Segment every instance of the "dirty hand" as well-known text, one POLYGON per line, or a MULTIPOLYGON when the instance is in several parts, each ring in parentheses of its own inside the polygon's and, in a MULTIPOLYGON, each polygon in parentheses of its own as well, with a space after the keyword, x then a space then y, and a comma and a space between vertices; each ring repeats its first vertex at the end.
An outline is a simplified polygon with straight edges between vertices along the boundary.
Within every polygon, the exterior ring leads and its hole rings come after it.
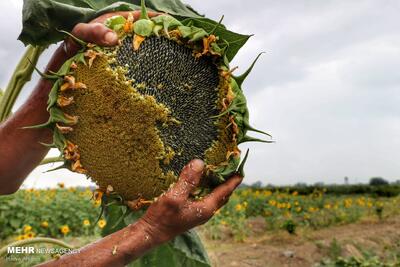
POLYGON ((237 186, 241 183, 242 179, 238 174, 233 175, 224 183, 215 188, 211 193, 200 200, 194 200, 189 196, 198 185, 203 174, 204 169, 204 165, 203 161, 197 159, 192 161, 182 170, 178 182, 149 207, 147 211, 138 222, 145 225, 148 233, 151 237, 161 243, 167 241, 184 232, 196 226, 203 224, 209 220, 219 208, 226 204, 230 196, 237 186))

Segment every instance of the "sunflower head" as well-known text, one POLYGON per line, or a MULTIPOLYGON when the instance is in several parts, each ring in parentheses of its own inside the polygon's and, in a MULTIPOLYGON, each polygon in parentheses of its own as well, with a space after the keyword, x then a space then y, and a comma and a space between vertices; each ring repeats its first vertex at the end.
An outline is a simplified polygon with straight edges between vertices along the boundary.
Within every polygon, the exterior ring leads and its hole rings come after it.
POLYGON ((50 113, 50 119, 46 126, 54 126, 54 146, 60 150, 65 160, 64 166, 75 172, 85 174, 98 184, 99 190, 108 196, 116 194, 124 200, 150 200, 158 196, 176 181, 181 170, 191 159, 198 158, 205 161, 207 170, 198 193, 202 194, 223 181, 235 172, 241 172, 243 168, 239 166, 241 152, 238 146, 242 142, 259 140, 246 135, 248 130, 257 131, 248 124, 248 109, 241 85, 248 73, 238 77, 233 76, 228 57, 229 44, 224 36, 218 34, 219 24, 210 29, 164 14, 149 19, 142 0, 141 19, 134 22, 131 14, 127 19, 118 15, 110 18, 104 23, 119 34, 120 44, 112 48, 86 44, 82 51, 66 62, 59 72, 64 78, 57 80, 49 96, 48 108, 50 113))

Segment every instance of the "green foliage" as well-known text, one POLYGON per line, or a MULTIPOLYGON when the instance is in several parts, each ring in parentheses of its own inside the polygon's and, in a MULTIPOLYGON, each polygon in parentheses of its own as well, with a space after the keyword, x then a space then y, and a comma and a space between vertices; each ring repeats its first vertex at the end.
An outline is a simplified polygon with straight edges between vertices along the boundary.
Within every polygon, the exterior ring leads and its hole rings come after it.
MULTIPOLYGON (((237 190, 231 197, 229 202, 222 209, 218 210, 214 216, 205 226, 206 233, 213 238, 218 239, 223 237, 224 233, 229 232, 238 241, 244 240, 252 231, 247 219, 254 217, 261 217, 265 219, 267 229, 279 230, 283 224, 287 231, 297 230, 301 228, 318 228, 355 222, 363 218, 369 217, 376 220, 377 216, 377 209, 385 210, 385 217, 399 214, 400 197, 375 199, 367 196, 354 195, 350 196, 337 196, 324 194, 321 190, 308 195, 301 195, 296 192, 274 192, 267 190, 246 188, 237 190)), ((89 189, 59 188, 47 190, 21 190, 13 195, 0 197, 0 239, 12 239, 25 238, 27 234, 31 233, 35 236, 59 237, 68 236, 88 236, 100 233, 101 227, 95 223, 100 213, 99 202, 91 201, 92 193, 89 189), (61 231, 62 226, 68 226, 69 232, 64 235, 61 231), (91 223, 89 227, 83 226, 86 219, 91 223), (48 227, 43 227, 42 223, 47 221, 48 227)), ((106 214, 107 224, 102 229, 104 235, 110 234, 138 219, 143 213, 134 213, 122 206, 111 205, 107 210, 106 214), (120 220, 125 211, 125 216, 120 220)), ((176 244, 188 243, 183 236, 184 239, 168 245, 167 250, 178 250, 182 253, 186 253, 186 249, 176 244)), ((330 251, 338 251, 339 244, 332 241, 330 251)), ((201 248, 201 243, 196 245, 201 248)), ((331 256, 338 254, 334 252, 331 256)))
POLYGON ((375 207, 375 211, 379 219, 382 220, 383 216, 383 205, 379 205, 375 207))
POLYGON ((336 258, 338 259, 332 260, 326 260, 322 261, 319 265, 315 265, 321 267, 323 266, 326 267, 390 267, 399 266, 397 260, 393 260, 385 261, 377 256, 374 256, 359 258, 353 256, 348 258, 340 257, 336 258))
MULTIPOLYGON (((88 22, 94 18, 102 14, 114 11, 131 11, 140 9, 140 0, 135 0, 131 1, 103 0, 94 1, 90 0, 44 0, 40 1, 32 0, 25 0, 23 11, 23 29, 18 39, 26 44, 43 45, 48 45, 62 40, 65 36, 58 30, 64 30, 70 32, 75 25, 80 22, 88 22)), ((250 36, 231 32, 217 22, 200 16, 198 13, 178 0, 166 0, 162 1, 154 0, 148 0, 144 4, 151 10, 167 13, 175 17, 185 25, 192 25, 210 32, 214 31, 215 34, 220 37, 220 41, 227 47, 226 56, 230 62, 242 46, 246 43, 250 36)), ((165 28, 165 21, 163 25, 165 28)))
POLYGON ((372 179, 371 177, 369 184, 372 186, 378 186, 387 185, 390 183, 384 179, 380 177, 373 177, 372 179))
POLYGON ((214 35, 218 36, 221 40, 225 40, 228 47, 226 52, 226 56, 229 61, 233 61, 232 60, 236 54, 240 49, 247 41, 251 36, 247 35, 240 34, 227 30, 224 25, 220 25, 216 22, 212 20, 205 18, 195 18, 191 17, 186 19, 182 21, 182 24, 189 26, 194 26, 198 28, 204 29, 206 32, 210 32, 214 31, 214 35))
MULTIPOLYGON (((36 44, 47 45, 58 42, 65 36, 56 30, 64 30, 70 32, 75 25, 80 22, 87 22, 102 14, 114 11, 131 11, 140 9, 140 0, 123 0, 119 1, 113 0, 44 0, 40 1, 32 0, 25 0, 23 10, 23 29, 18 39, 27 44, 36 44)), ((200 17, 197 13, 187 7, 178 0, 169 0, 163 1, 151 0, 147 0, 146 5, 153 10, 168 13, 172 15, 180 15, 186 17, 200 17)))
POLYGON ((389 216, 395 214, 399 214, 397 206, 400 202, 400 197, 375 199, 367 195, 343 195, 341 196, 324 193, 324 189, 320 191, 316 190, 307 195, 301 195, 296 191, 291 192, 287 191, 273 191, 266 189, 241 188, 237 190, 232 196, 229 202, 221 209, 216 214, 207 225, 206 229, 210 237, 217 239, 221 238, 223 234, 228 228, 238 240, 242 240, 250 231, 247 219, 254 217, 261 217, 265 219, 267 229, 274 230, 282 228, 289 232, 295 232, 299 227, 303 227, 315 229, 337 225, 352 223, 367 217, 376 218, 376 209, 379 208, 385 209, 385 216, 389 216))
POLYGON ((193 231, 188 231, 169 242, 158 247, 138 260, 129 265, 133 267, 145 267, 149 266, 166 267, 174 266, 201 267, 207 267, 211 266, 206 252, 197 234, 193 231))
MULTIPOLYGON (((366 196, 334 196, 318 191, 306 196, 295 192, 289 193, 247 188, 237 190, 226 205, 220 210, 215 215, 207 225, 207 229, 211 230, 215 238, 221 237, 219 231, 225 228, 229 229, 237 240, 243 240, 250 230, 247 224, 247 219, 253 217, 264 217, 269 229, 276 229, 290 220, 298 227, 307 227, 318 228, 354 222, 366 216, 377 217, 383 217, 383 210, 385 210, 385 216, 398 213, 397 207, 400 202, 400 198, 384 198, 379 200, 366 196)), ((46 236, 55 237, 64 236, 60 231, 61 226, 68 225, 71 230, 67 235, 76 236, 90 234, 99 230, 99 227, 82 227, 85 219, 89 220, 92 226, 96 221, 100 213, 99 205, 90 200, 93 194, 90 190, 68 189, 59 188, 48 190, 21 190, 13 195, 0 197, 0 238, 16 237, 23 234, 24 225, 31 225, 33 234, 46 236), (40 225, 42 221, 47 221, 49 225, 46 229, 40 225)), ((108 214, 117 213, 109 216, 108 223, 104 228, 105 234, 111 233, 138 218, 141 214, 127 212, 122 221, 118 222, 126 207, 116 207, 119 209, 113 212, 114 207, 107 210, 108 214), (111 227, 117 224, 115 228, 111 227)))
POLYGON ((0 196, 0 239, 12 238, 19 239, 24 239, 30 237, 39 236, 54 237, 92 235, 100 231, 99 225, 93 225, 97 218, 100 211, 97 204, 90 200, 92 196, 91 190, 66 189, 58 188, 60 189, 42 190, 20 190, 13 195, 5 196, 0 196), (88 220, 89 225, 84 225, 84 220, 88 220), (61 231, 64 226, 69 227, 63 232, 61 231))
POLYGON ((333 238, 331 242, 330 241, 329 249, 328 254, 329 252, 329 257, 336 260, 337 259, 341 256, 342 252, 342 248, 340 244, 339 243, 336 238, 333 238))
POLYGON ((373 186, 366 184, 356 184, 354 185, 303 185, 284 187, 274 186, 270 186, 264 187, 264 190, 269 190, 273 192, 282 191, 290 193, 296 192, 300 195, 307 195, 311 194, 315 191, 324 191, 324 194, 341 196, 342 195, 365 195, 367 194, 376 197, 392 197, 396 196, 400 194, 400 184, 393 184, 377 186, 373 186))
POLYGON ((282 228, 286 230, 289 234, 295 234, 296 228, 297 227, 295 222, 291 219, 286 220, 283 224, 282 227, 282 228))
MULTIPOLYGON (((59 189, 41 190, 20 190, 12 196, 0 196, 0 239, 14 239, 18 240, 41 236, 51 237, 98 236, 103 228, 103 234, 109 234, 118 230, 137 220, 142 213, 126 212, 126 206, 110 206, 106 217, 107 222, 103 219, 95 223, 100 211, 99 207, 100 202, 91 200, 92 192, 88 189, 78 189, 74 188, 64 189, 62 183, 59 189), (118 220, 124 212, 126 213, 122 220, 118 220), (69 231, 62 233, 63 227, 69 231)), ((194 231, 189 231, 177 237, 173 240, 155 249, 144 257, 134 262, 131 266, 166 266, 181 266, 204 267, 210 266, 209 259, 199 238, 194 231)), ((45 259, 38 259, 37 263, 45 259)))

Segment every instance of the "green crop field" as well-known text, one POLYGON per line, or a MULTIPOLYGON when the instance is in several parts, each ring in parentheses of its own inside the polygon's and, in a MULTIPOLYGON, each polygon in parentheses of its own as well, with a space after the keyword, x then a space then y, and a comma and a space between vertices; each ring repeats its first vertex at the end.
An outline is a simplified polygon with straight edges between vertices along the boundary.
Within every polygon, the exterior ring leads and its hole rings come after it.
MULTIPOLYGON (((259 236, 284 236, 290 240, 304 240, 308 234, 335 228, 367 223, 383 224, 399 216, 400 196, 382 197, 375 194, 350 194, 344 195, 328 193, 328 188, 315 188, 306 194, 293 188, 271 189, 241 188, 234 193, 227 205, 217 211, 214 217, 205 225, 198 228, 212 258, 220 242, 240 246, 259 236)), ((58 189, 40 190, 33 189, 25 190, 20 190, 14 195, 0 197, 0 237, 3 246, 11 242, 38 237, 53 237, 69 242, 78 247, 100 237, 101 230, 107 222, 100 217, 100 201, 93 198, 93 192, 87 188, 66 188, 61 184, 58 189)), ((357 258, 353 254, 346 258, 338 252, 332 256, 330 251, 336 248, 339 252, 340 242, 335 239, 331 239, 325 249, 328 253, 317 262, 321 264, 344 263, 357 264, 357 261, 370 263, 380 259, 378 255, 363 255, 361 259, 357 258)), ((389 263, 397 263, 397 253, 387 257, 389 263)), ((341 265, 345 266, 362 266, 360 265, 341 265)), ((394 244, 385 244, 389 247, 394 244)), ((46 259, 42 257, 38 261, 46 259)))

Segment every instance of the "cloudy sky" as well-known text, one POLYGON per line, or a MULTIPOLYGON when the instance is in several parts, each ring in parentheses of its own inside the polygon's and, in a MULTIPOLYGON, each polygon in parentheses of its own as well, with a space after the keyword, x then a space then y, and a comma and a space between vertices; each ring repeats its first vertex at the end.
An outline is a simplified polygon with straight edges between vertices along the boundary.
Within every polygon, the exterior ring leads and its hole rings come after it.
MULTIPOLYGON (((234 31, 255 35, 240 52, 232 64, 239 66, 238 73, 245 70, 259 52, 266 51, 243 87, 248 98, 252 125, 272 133, 276 144, 254 144, 242 146, 242 150, 251 149, 246 171, 247 176, 245 182, 250 183, 260 180, 264 183, 283 184, 324 182, 329 183, 342 183, 344 177, 348 176, 351 182, 366 182, 371 176, 381 176, 391 181, 400 179, 400 92, 400 35, 398 31, 400 6, 400 1, 283 1, 235 0, 201 1, 189 0, 189 4, 199 11, 216 20, 225 15, 224 23, 234 31)), ((0 2, 1 25, 0 50, 0 87, 4 87, 19 57, 24 51, 23 45, 16 40, 21 28, 21 16, 22 0, 8 0, 0 2)), ((41 173, 47 168, 40 168, 32 173, 24 186, 43 186, 63 181, 70 185, 87 184, 85 178, 65 172, 41 173)), ((18 101, 20 105, 29 93, 29 85, 18 101)), ((41 59, 40 66, 44 66, 50 52, 41 59)))

